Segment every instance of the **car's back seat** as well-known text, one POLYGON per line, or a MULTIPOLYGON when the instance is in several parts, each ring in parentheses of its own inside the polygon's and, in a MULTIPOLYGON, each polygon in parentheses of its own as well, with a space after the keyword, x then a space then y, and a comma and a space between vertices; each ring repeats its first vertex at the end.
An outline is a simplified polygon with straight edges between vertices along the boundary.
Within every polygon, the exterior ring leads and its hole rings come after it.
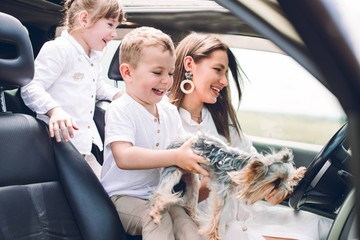
POLYGON ((5 97, 1 93, 13 89, 17 89, 31 81, 34 74, 34 61, 31 44, 26 30, 16 18, 0 12, 0 46, 11 44, 14 50, 13 55, 3 54, 0 50, 0 92, 1 100, 0 123, 0 207, 0 239, 4 240, 23 239, 49 239, 126 240, 125 233, 114 206, 98 179, 81 155, 70 142, 56 142, 50 138, 46 124, 30 115, 6 111, 5 97))

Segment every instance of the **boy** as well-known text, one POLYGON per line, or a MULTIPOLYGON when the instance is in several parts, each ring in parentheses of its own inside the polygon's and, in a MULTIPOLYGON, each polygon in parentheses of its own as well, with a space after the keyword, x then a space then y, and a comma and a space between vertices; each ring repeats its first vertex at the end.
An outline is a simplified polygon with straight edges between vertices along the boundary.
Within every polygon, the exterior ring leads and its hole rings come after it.
POLYGON ((104 162, 101 174, 101 182, 115 205, 124 228, 131 235, 142 235, 143 239, 165 240, 176 239, 201 239, 196 225, 181 207, 177 206, 172 207, 162 218, 160 225, 156 225, 148 215, 148 200, 152 193, 159 183, 160 168, 175 165, 180 167, 186 171, 190 171, 207 176, 208 174, 198 163, 208 163, 205 159, 193 153, 191 149, 191 139, 178 149, 167 150, 166 147, 179 135, 184 133, 177 108, 166 101, 161 101, 173 83, 173 73, 175 69, 175 52, 173 43, 170 37, 159 30, 149 27, 140 27, 128 33, 122 41, 120 49, 120 64, 119 69, 126 84, 126 93, 111 104, 106 113, 104 162))

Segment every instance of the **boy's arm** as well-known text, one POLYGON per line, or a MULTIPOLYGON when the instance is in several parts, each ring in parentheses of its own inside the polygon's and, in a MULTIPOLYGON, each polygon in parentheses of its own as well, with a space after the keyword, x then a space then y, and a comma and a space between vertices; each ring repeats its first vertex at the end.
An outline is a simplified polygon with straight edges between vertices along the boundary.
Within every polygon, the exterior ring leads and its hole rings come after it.
POLYGON ((116 162, 117 166, 122 169, 146 169, 159 168, 171 166, 177 166, 187 171, 195 172, 208 177, 208 172, 203 168, 198 163, 207 164, 209 162, 202 157, 194 153, 191 148, 192 139, 188 139, 181 147, 177 149, 157 150, 148 149, 140 147, 134 146, 128 142, 121 142, 117 141, 110 144, 111 149, 116 162))

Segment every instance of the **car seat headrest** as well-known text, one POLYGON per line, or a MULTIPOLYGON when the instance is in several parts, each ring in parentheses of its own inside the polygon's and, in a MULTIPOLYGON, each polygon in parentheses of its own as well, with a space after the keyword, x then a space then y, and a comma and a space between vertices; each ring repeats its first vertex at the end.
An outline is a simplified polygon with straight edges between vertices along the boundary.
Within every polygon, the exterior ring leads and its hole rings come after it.
POLYGON ((31 81, 34 75, 34 58, 32 46, 27 30, 18 19, 10 15, 0 12, 0 70, 0 86, 4 89, 14 89, 25 85, 31 81))
POLYGON ((116 50, 110 64, 108 72, 108 78, 115 81, 123 81, 123 79, 119 70, 119 55, 120 45, 119 45, 116 50))

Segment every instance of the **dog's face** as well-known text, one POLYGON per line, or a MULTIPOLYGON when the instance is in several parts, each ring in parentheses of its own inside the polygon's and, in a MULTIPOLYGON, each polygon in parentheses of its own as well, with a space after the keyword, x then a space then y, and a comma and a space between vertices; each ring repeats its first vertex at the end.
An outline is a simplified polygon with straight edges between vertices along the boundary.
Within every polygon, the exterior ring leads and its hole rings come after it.
POLYGON ((270 154, 264 156, 260 155, 254 159, 251 159, 245 167, 239 171, 229 173, 239 192, 236 193, 237 197, 245 201, 246 203, 251 204, 263 199, 275 205, 283 201, 292 191, 294 186, 296 186, 303 177, 306 170, 305 167, 295 168, 293 162, 293 153, 288 149, 284 149, 276 153, 270 154))

